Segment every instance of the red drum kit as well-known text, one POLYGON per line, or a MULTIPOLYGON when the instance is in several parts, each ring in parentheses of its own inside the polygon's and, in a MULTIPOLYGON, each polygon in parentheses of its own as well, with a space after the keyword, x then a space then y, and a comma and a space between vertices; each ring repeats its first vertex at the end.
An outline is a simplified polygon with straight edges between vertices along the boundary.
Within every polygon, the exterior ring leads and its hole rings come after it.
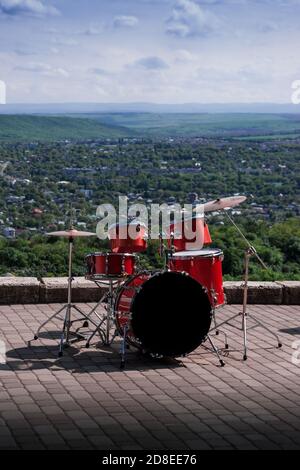
POLYGON ((204 245, 208 245, 212 243, 212 241, 209 230, 208 225, 204 222, 203 218, 195 217, 191 219, 184 222, 183 221, 179 224, 174 224, 170 225, 170 228, 166 231, 168 235, 167 242, 168 248, 173 251, 189 251, 192 247, 192 251, 197 249, 197 242, 201 247, 204 245), (185 223, 188 224, 190 221, 192 235, 189 239, 185 233, 185 223), (197 240, 198 235, 201 234, 203 235, 198 238, 201 240, 197 240))
POLYGON ((122 278, 125 276, 131 276, 135 274, 137 257, 135 255, 127 253, 91 253, 86 258, 87 272, 86 277, 89 279, 94 280, 106 278, 122 278))
POLYGON ((206 289, 210 302, 213 308, 223 305, 225 303, 225 299, 223 287, 222 264, 224 256, 222 251, 218 249, 212 249, 206 248, 198 251, 185 251, 174 253, 169 260, 169 266, 171 271, 186 272, 206 289))
POLYGON ((126 337, 128 343, 155 357, 160 357, 164 356, 173 357, 183 356, 193 351, 206 339, 210 328, 211 320, 211 307, 209 299, 205 290, 199 283, 186 273, 174 271, 166 271, 153 274, 139 274, 127 280, 117 294, 115 306, 116 323, 122 337, 126 337))
MULTIPOLYGON (((92 253, 86 256, 86 277, 100 287, 107 286, 106 292, 96 306, 87 314, 72 303, 72 254, 74 237, 94 237, 94 233, 77 231, 72 228, 65 232, 54 232, 47 235, 68 237, 69 241, 68 303, 40 326, 34 338, 38 338, 40 330, 53 318, 66 311, 58 355, 63 355, 63 348, 70 344, 72 335, 77 339, 87 339, 82 335, 71 330, 72 324, 78 320, 71 320, 71 311, 75 310, 80 314, 86 327, 90 322, 95 328, 85 342, 88 348, 93 337, 98 334, 104 344, 110 345, 118 334, 121 338, 121 369, 125 366, 126 348, 133 346, 153 357, 179 357, 187 355, 208 340, 221 365, 224 366, 220 351, 214 344, 210 335, 213 330, 217 335, 220 326, 242 315, 242 330, 244 334, 244 359, 247 359, 247 305, 248 265, 250 257, 254 255, 261 261, 254 248, 227 213, 230 220, 248 244, 245 254, 244 311, 217 325, 215 313, 215 309, 225 304, 222 269, 223 253, 220 249, 207 247, 212 242, 207 224, 197 216, 192 221, 193 233, 202 225, 202 241, 205 248, 188 250, 187 246, 197 238, 187 239, 184 234, 179 238, 176 233, 178 226, 172 223, 167 230, 168 234, 165 247, 161 238, 160 252, 166 254, 165 268, 157 272, 142 271, 139 267, 137 254, 146 250, 148 234, 145 226, 141 223, 129 224, 117 224, 109 228, 109 235, 111 251, 107 253, 92 253), (104 314, 97 311, 100 306, 104 306, 104 314), (111 338, 112 325, 115 330, 111 338)), ((235 206, 243 202, 246 198, 241 196, 213 200, 204 205, 204 212, 217 211, 235 206)), ((278 346, 282 347, 279 338, 255 318, 256 326, 262 326, 277 338, 278 346)), ((229 349, 225 332, 225 349, 229 349)))
POLYGON ((121 224, 117 224, 110 226, 108 231, 108 235, 110 242, 110 246, 113 253, 137 253, 146 251, 147 247, 148 232, 144 224, 137 222, 132 222, 129 224, 125 223, 121 224))

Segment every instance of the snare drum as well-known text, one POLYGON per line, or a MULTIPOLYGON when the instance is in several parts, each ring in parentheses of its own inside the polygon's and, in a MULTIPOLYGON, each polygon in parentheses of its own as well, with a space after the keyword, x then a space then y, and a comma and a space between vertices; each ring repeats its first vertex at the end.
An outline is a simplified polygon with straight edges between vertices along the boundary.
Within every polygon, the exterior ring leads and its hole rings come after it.
POLYGON ((204 249, 197 251, 185 251, 174 253, 169 260, 169 270, 174 271, 185 272, 198 281, 201 285, 207 289, 207 292, 213 307, 217 307, 222 305, 225 303, 225 299, 223 287, 222 266, 222 262, 224 257, 222 251, 218 249, 204 249))
POLYGON ((136 256, 126 253, 93 253, 86 256, 87 272, 86 277, 90 279, 115 278, 123 277, 128 276, 135 274, 136 266, 136 256))

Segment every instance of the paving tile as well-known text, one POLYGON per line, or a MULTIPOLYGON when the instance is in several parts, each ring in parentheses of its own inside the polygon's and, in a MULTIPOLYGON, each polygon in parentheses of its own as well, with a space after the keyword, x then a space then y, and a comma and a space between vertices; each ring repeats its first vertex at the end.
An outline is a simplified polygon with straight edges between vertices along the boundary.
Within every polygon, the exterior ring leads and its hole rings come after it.
MULTIPOLYGON (((239 449, 243 450, 300 449, 300 367, 292 364, 292 342, 299 337, 293 333, 300 322, 300 306, 249 306, 249 312, 261 319, 271 329, 280 331, 284 346, 283 350, 278 350, 272 336, 259 328, 249 331, 249 358, 247 362, 242 361, 242 333, 226 324, 222 328, 228 335, 232 349, 225 358, 226 366, 220 369, 216 356, 202 346, 181 361, 151 361, 136 354, 132 347, 128 353, 128 364, 124 372, 119 371, 118 343, 109 350, 100 348, 80 349, 81 342, 69 349, 61 360, 57 359, 57 337, 53 333, 62 327, 57 319, 49 326, 50 338, 43 337, 28 349, 25 342, 30 339, 42 318, 47 318, 58 305, 36 305, 32 306, 0 306, 0 331, 8 343, 7 365, 0 365, 0 449, 109 449, 114 450, 157 449, 180 450, 239 449)), ((228 306, 217 311, 220 321, 239 311, 241 306, 228 306)), ((88 312, 92 305, 82 304, 81 308, 88 312)), ((215 343, 221 346, 221 337, 214 337, 215 343)))

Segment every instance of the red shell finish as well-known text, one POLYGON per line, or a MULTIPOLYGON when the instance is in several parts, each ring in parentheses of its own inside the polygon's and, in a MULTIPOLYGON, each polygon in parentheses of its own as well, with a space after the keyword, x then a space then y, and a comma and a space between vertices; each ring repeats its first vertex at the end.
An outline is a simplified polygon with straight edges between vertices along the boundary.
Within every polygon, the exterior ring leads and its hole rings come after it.
POLYGON ((136 257, 131 254, 107 253, 92 253, 86 257, 87 269, 87 277, 119 277, 132 275, 135 273, 136 263, 136 257))
POLYGON ((222 264, 223 258, 223 251, 216 249, 205 249, 197 251, 186 251, 175 253, 169 260, 169 267, 171 271, 187 272, 192 277, 198 281, 201 285, 207 289, 207 293, 213 306, 215 307, 223 305, 225 303, 225 299, 223 287, 222 264))
MULTIPOLYGON (((117 327, 122 335, 123 335, 125 325, 129 325, 131 306, 133 299, 136 294, 137 289, 146 281, 151 278, 151 274, 146 274, 142 273, 144 274, 139 274, 134 277, 127 280, 120 289, 117 296, 115 303, 115 318, 117 327)), ((127 338, 133 345, 137 346, 135 338, 133 332, 129 329, 127 333, 127 338)))
POLYGON ((116 325, 122 337, 125 333, 127 342, 156 357, 161 356, 177 357, 187 354, 197 348, 205 339, 210 327, 212 307, 208 296, 204 289, 197 281, 187 274, 167 271, 153 273, 142 273, 128 279, 118 290, 114 307, 116 325))
MULTIPOLYGON (((184 232, 184 222, 182 222, 181 229, 181 238, 179 239, 173 238, 173 246, 175 249, 175 251, 183 251, 187 250, 194 251, 190 246, 191 244, 196 242, 196 235, 191 239, 186 239, 184 232)), ((208 226, 205 222, 203 227, 204 233, 203 245, 207 245, 213 242, 212 241, 209 230, 208 226)), ((202 230, 203 219, 192 218, 192 231, 196 233, 196 230, 202 230)), ((169 227, 169 232, 176 233, 176 229, 173 224, 169 227)), ((172 239, 168 238, 168 247, 171 248, 171 240, 172 239)), ((200 247, 194 249, 199 250, 200 247)))
POLYGON ((120 225, 118 224, 109 229, 110 249, 115 253, 137 253, 141 252, 146 251, 147 247, 147 230, 145 226, 141 224, 135 224, 138 228, 139 231, 136 233, 134 238, 130 236, 128 231, 130 224, 123 226, 125 229, 126 238, 120 238, 120 225))

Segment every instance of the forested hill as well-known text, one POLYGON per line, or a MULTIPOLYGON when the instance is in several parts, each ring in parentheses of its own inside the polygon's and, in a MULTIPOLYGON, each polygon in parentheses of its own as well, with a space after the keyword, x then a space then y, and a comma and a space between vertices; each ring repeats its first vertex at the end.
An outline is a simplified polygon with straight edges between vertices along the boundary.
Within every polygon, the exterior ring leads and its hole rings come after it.
POLYGON ((26 142, 37 141, 80 140, 130 137, 163 138, 192 138, 196 137, 250 139, 255 140, 296 138, 300 137, 300 114, 262 114, 232 113, 223 114, 219 113, 191 113, 187 114, 173 113, 130 113, 94 113, 61 115, 14 114, 16 115, 0 114, 0 141, 18 141, 26 142))
POLYGON ((37 141, 77 140, 84 139, 116 138, 130 136, 131 131, 120 126, 100 123, 99 121, 83 118, 47 116, 17 115, 0 115, 0 141, 20 141, 24 142, 37 141))

